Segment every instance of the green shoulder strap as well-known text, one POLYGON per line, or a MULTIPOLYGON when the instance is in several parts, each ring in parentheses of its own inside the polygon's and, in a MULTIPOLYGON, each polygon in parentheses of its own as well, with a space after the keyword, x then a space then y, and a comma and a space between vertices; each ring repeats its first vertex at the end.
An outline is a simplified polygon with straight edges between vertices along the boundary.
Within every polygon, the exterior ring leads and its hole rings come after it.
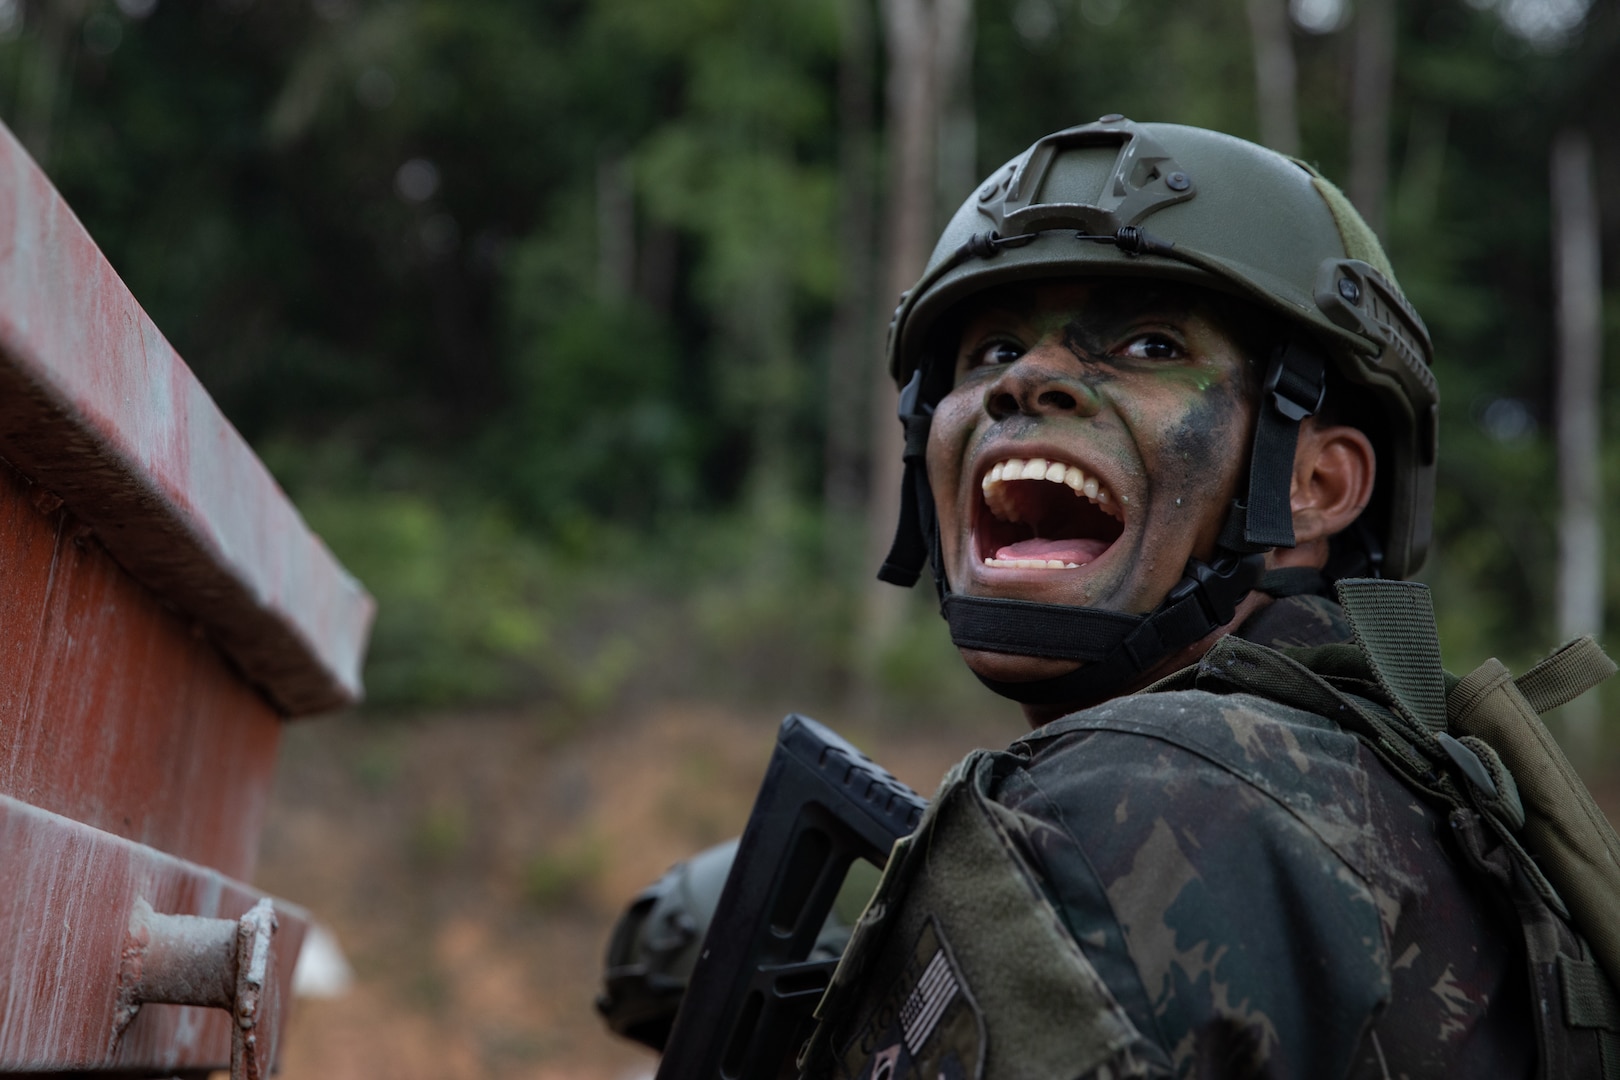
POLYGON ((1434 734, 1447 730, 1446 687, 1429 587, 1420 583, 1374 579, 1343 579, 1335 584, 1340 601, 1352 626, 1356 642, 1368 660, 1379 685, 1407 716, 1434 734))

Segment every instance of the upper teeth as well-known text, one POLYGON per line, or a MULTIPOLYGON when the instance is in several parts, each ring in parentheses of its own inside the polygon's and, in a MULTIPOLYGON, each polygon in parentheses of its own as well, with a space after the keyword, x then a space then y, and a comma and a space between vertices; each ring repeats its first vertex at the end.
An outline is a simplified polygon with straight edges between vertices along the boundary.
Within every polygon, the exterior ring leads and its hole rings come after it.
POLYGON ((997 517, 1010 521, 1019 521, 1016 507, 1001 485, 1009 480, 1043 480, 1067 485, 1078 495, 1082 495, 1110 513, 1117 515, 1110 492, 1095 476, 1087 476, 1076 466, 1040 458, 1022 459, 1012 458, 996 463, 983 478, 982 487, 987 504, 997 517))

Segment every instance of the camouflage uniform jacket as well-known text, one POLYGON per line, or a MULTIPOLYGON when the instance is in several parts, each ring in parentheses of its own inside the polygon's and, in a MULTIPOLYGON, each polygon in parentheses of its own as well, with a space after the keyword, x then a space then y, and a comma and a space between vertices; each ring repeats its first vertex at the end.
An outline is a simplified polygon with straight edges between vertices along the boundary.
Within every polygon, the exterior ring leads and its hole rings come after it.
MULTIPOLYGON (((1248 694, 1185 690, 1128 696, 1048 724, 1000 753, 979 752, 957 768, 914 841, 928 850, 881 887, 823 1007, 824 1021, 806 1057, 807 1075, 1045 1077, 1526 1077, 1536 1072, 1536 1049, 1518 923, 1464 867, 1443 815, 1411 794, 1362 743, 1329 719, 1248 694), (975 811, 965 818, 939 805, 954 800, 975 811)), ((1307 595, 1280 601, 1244 628, 1244 637, 1277 647, 1320 645, 1349 637, 1336 604, 1307 595)))

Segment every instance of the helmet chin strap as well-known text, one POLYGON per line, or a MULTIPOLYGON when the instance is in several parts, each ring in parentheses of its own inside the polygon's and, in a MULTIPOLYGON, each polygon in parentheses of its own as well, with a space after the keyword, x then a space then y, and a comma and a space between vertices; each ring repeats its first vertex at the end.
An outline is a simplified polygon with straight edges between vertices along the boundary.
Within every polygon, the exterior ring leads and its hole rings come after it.
POLYGON ((1132 689, 1162 661, 1232 621, 1239 602, 1258 584, 1265 567, 1263 552, 1214 560, 1213 565, 1190 559, 1184 576, 1159 606, 1147 615, 1129 615, 1105 610, 951 594, 942 597, 942 611, 949 624, 953 643, 960 648, 1083 661, 1082 666, 1062 675, 1031 681, 1009 682, 976 675, 990 690, 1024 704, 1094 703, 1132 689))
POLYGON ((1299 423, 1319 409, 1326 384, 1322 357, 1302 343, 1292 340, 1273 354, 1264 380, 1252 446, 1246 496, 1233 502, 1211 562, 1189 559, 1183 577, 1153 611, 1140 615, 1066 605, 954 594, 945 578, 935 503, 927 477, 926 450, 934 406, 922 399, 923 371, 915 372, 901 394, 900 417, 906 433, 901 513, 893 545, 878 575, 881 580, 906 587, 915 585, 925 560, 932 564, 934 582, 953 641, 959 648, 1082 662, 1075 670, 1051 678, 1012 682, 977 676, 992 691, 1024 704, 1089 704, 1132 690, 1161 662, 1233 621, 1238 604, 1260 583, 1267 549, 1294 546, 1290 492, 1299 423))

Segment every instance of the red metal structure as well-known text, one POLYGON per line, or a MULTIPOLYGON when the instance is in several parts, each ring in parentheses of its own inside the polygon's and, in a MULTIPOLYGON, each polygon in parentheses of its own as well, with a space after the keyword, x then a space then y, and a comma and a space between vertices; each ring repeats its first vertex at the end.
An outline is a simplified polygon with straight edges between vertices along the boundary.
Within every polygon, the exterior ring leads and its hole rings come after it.
POLYGON ((53 187, 8 131, 0 125, 0 1072, 191 1076, 229 1067, 236 1077, 268 1075, 307 918, 296 906, 264 899, 249 886, 284 720, 356 702, 373 603, 312 532, 127 289, 53 187))

